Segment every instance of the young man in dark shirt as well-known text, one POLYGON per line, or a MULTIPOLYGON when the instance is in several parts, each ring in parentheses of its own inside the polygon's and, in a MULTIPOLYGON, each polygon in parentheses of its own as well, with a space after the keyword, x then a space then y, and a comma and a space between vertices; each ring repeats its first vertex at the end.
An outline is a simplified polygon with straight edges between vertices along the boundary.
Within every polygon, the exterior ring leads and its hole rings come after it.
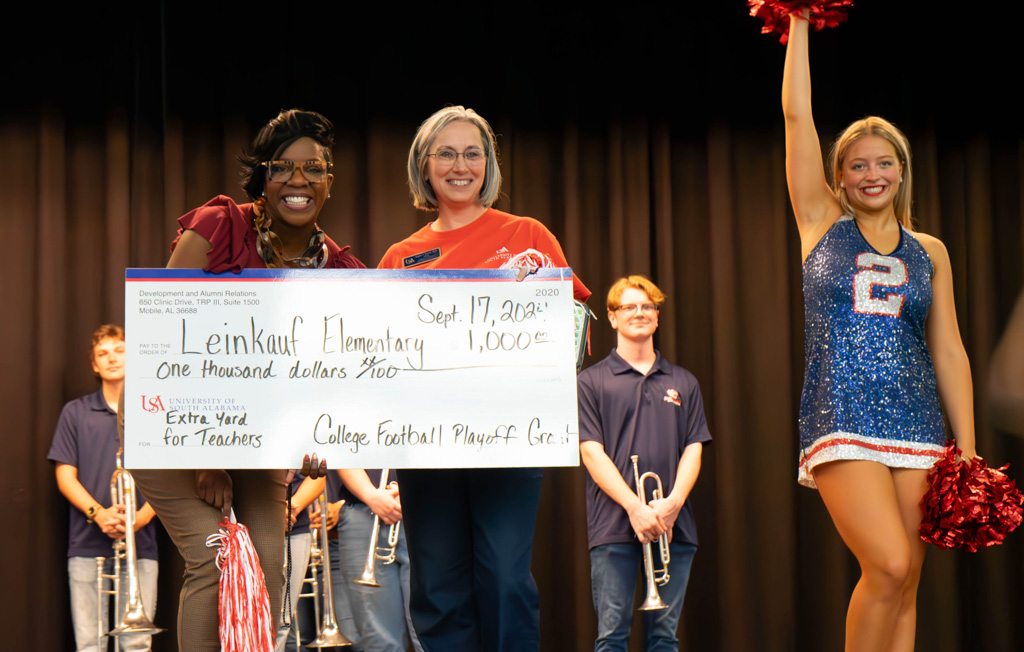
MULTIPOLYGON (((123 328, 106 324, 94 331, 90 356, 94 372, 102 385, 98 391, 71 401, 64 406, 47 459, 54 462, 58 488, 70 503, 68 561, 72 614, 77 651, 98 650, 98 621, 105 632, 110 627, 109 596, 104 596, 102 622, 96 585, 97 575, 96 557, 112 558, 114 541, 124 537, 126 521, 123 504, 112 505, 110 486, 120 445, 116 421, 119 397, 124 380, 125 343, 123 328)), ((136 491, 137 511, 135 517, 135 534, 140 591, 145 612, 150 619, 154 618, 158 570, 154 511, 136 491)), ((151 636, 143 634, 120 637, 121 649, 126 651, 149 650, 151 636)), ((121 561, 121 609, 126 604, 127 566, 121 561)), ((107 559, 104 573, 113 573, 112 559, 107 559)), ((114 614, 115 623, 123 614, 114 614)))
POLYGON ((646 612, 646 650, 678 650, 676 631, 697 539, 695 524, 688 496, 699 474, 703 444, 710 442, 699 386, 693 374, 663 359, 652 344, 664 295, 648 278, 631 276, 615 282, 608 294, 608 317, 617 334, 617 347, 603 360, 580 373, 578 384, 581 456, 588 471, 587 486, 588 535, 594 603, 600 629, 594 650, 627 650, 633 616, 633 596, 643 561, 643 544, 653 543, 652 557, 660 561, 658 538, 668 531, 670 543, 669 582, 659 587, 660 599, 668 607, 646 612), (637 494, 632 456, 638 456, 639 473, 656 472, 668 495, 651 501, 654 483, 648 479, 645 503, 637 494))

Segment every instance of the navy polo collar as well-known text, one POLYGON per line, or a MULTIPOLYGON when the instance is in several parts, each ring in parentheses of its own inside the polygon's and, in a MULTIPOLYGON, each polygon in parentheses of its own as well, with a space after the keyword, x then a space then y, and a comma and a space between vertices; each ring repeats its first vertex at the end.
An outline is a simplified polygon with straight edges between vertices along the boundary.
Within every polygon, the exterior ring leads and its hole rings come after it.
POLYGON ((98 391, 87 396, 85 400, 91 410, 98 411, 103 411, 112 413, 103 396, 102 386, 98 391))
MULTIPOLYGON (((627 362, 618 354, 616 349, 613 348, 609 357, 609 364, 612 374, 619 375, 630 372, 635 373, 640 373, 636 369, 627 362)), ((650 375, 656 372, 670 374, 671 370, 669 363, 663 359, 659 351, 655 348, 656 359, 648 375, 650 375)))

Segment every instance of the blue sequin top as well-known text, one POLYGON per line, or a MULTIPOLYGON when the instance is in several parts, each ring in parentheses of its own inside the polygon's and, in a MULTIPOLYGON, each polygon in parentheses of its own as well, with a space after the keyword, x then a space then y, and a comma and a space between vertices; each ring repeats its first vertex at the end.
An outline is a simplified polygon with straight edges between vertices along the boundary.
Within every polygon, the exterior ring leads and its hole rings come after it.
POLYGON ((901 227, 901 239, 893 253, 881 255, 865 240, 853 218, 843 216, 830 228, 803 263, 803 289, 805 304, 805 375, 800 410, 800 483, 814 487, 811 471, 816 464, 842 459, 874 460, 895 468, 929 468, 938 458, 946 438, 932 362, 925 340, 925 324, 931 304, 933 266, 927 252, 913 235, 901 227))

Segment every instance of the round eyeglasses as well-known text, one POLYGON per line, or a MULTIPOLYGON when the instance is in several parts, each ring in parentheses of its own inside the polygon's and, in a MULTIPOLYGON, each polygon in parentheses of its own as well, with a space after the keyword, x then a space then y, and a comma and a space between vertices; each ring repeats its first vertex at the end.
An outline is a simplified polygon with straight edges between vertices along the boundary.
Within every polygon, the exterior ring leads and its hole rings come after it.
POLYGON ((461 155, 467 167, 477 167, 485 163, 486 158, 486 154, 483 149, 475 147, 471 147, 462 152, 458 152, 450 148, 441 148, 428 156, 434 157, 438 168, 445 169, 452 167, 461 155))

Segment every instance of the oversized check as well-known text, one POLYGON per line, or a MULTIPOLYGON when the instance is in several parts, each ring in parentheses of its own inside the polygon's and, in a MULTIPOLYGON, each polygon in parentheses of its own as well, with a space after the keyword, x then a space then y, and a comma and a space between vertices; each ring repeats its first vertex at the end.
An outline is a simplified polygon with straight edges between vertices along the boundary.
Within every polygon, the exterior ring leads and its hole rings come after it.
POLYGON ((215 275, 197 270, 129 269, 126 273, 126 402, 125 464, 127 468, 296 468, 306 453, 316 453, 333 468, 404 468, 570 466, 579 464, 571 269, 541 269, 517 283, 514 270, 253 270, 215 275))

